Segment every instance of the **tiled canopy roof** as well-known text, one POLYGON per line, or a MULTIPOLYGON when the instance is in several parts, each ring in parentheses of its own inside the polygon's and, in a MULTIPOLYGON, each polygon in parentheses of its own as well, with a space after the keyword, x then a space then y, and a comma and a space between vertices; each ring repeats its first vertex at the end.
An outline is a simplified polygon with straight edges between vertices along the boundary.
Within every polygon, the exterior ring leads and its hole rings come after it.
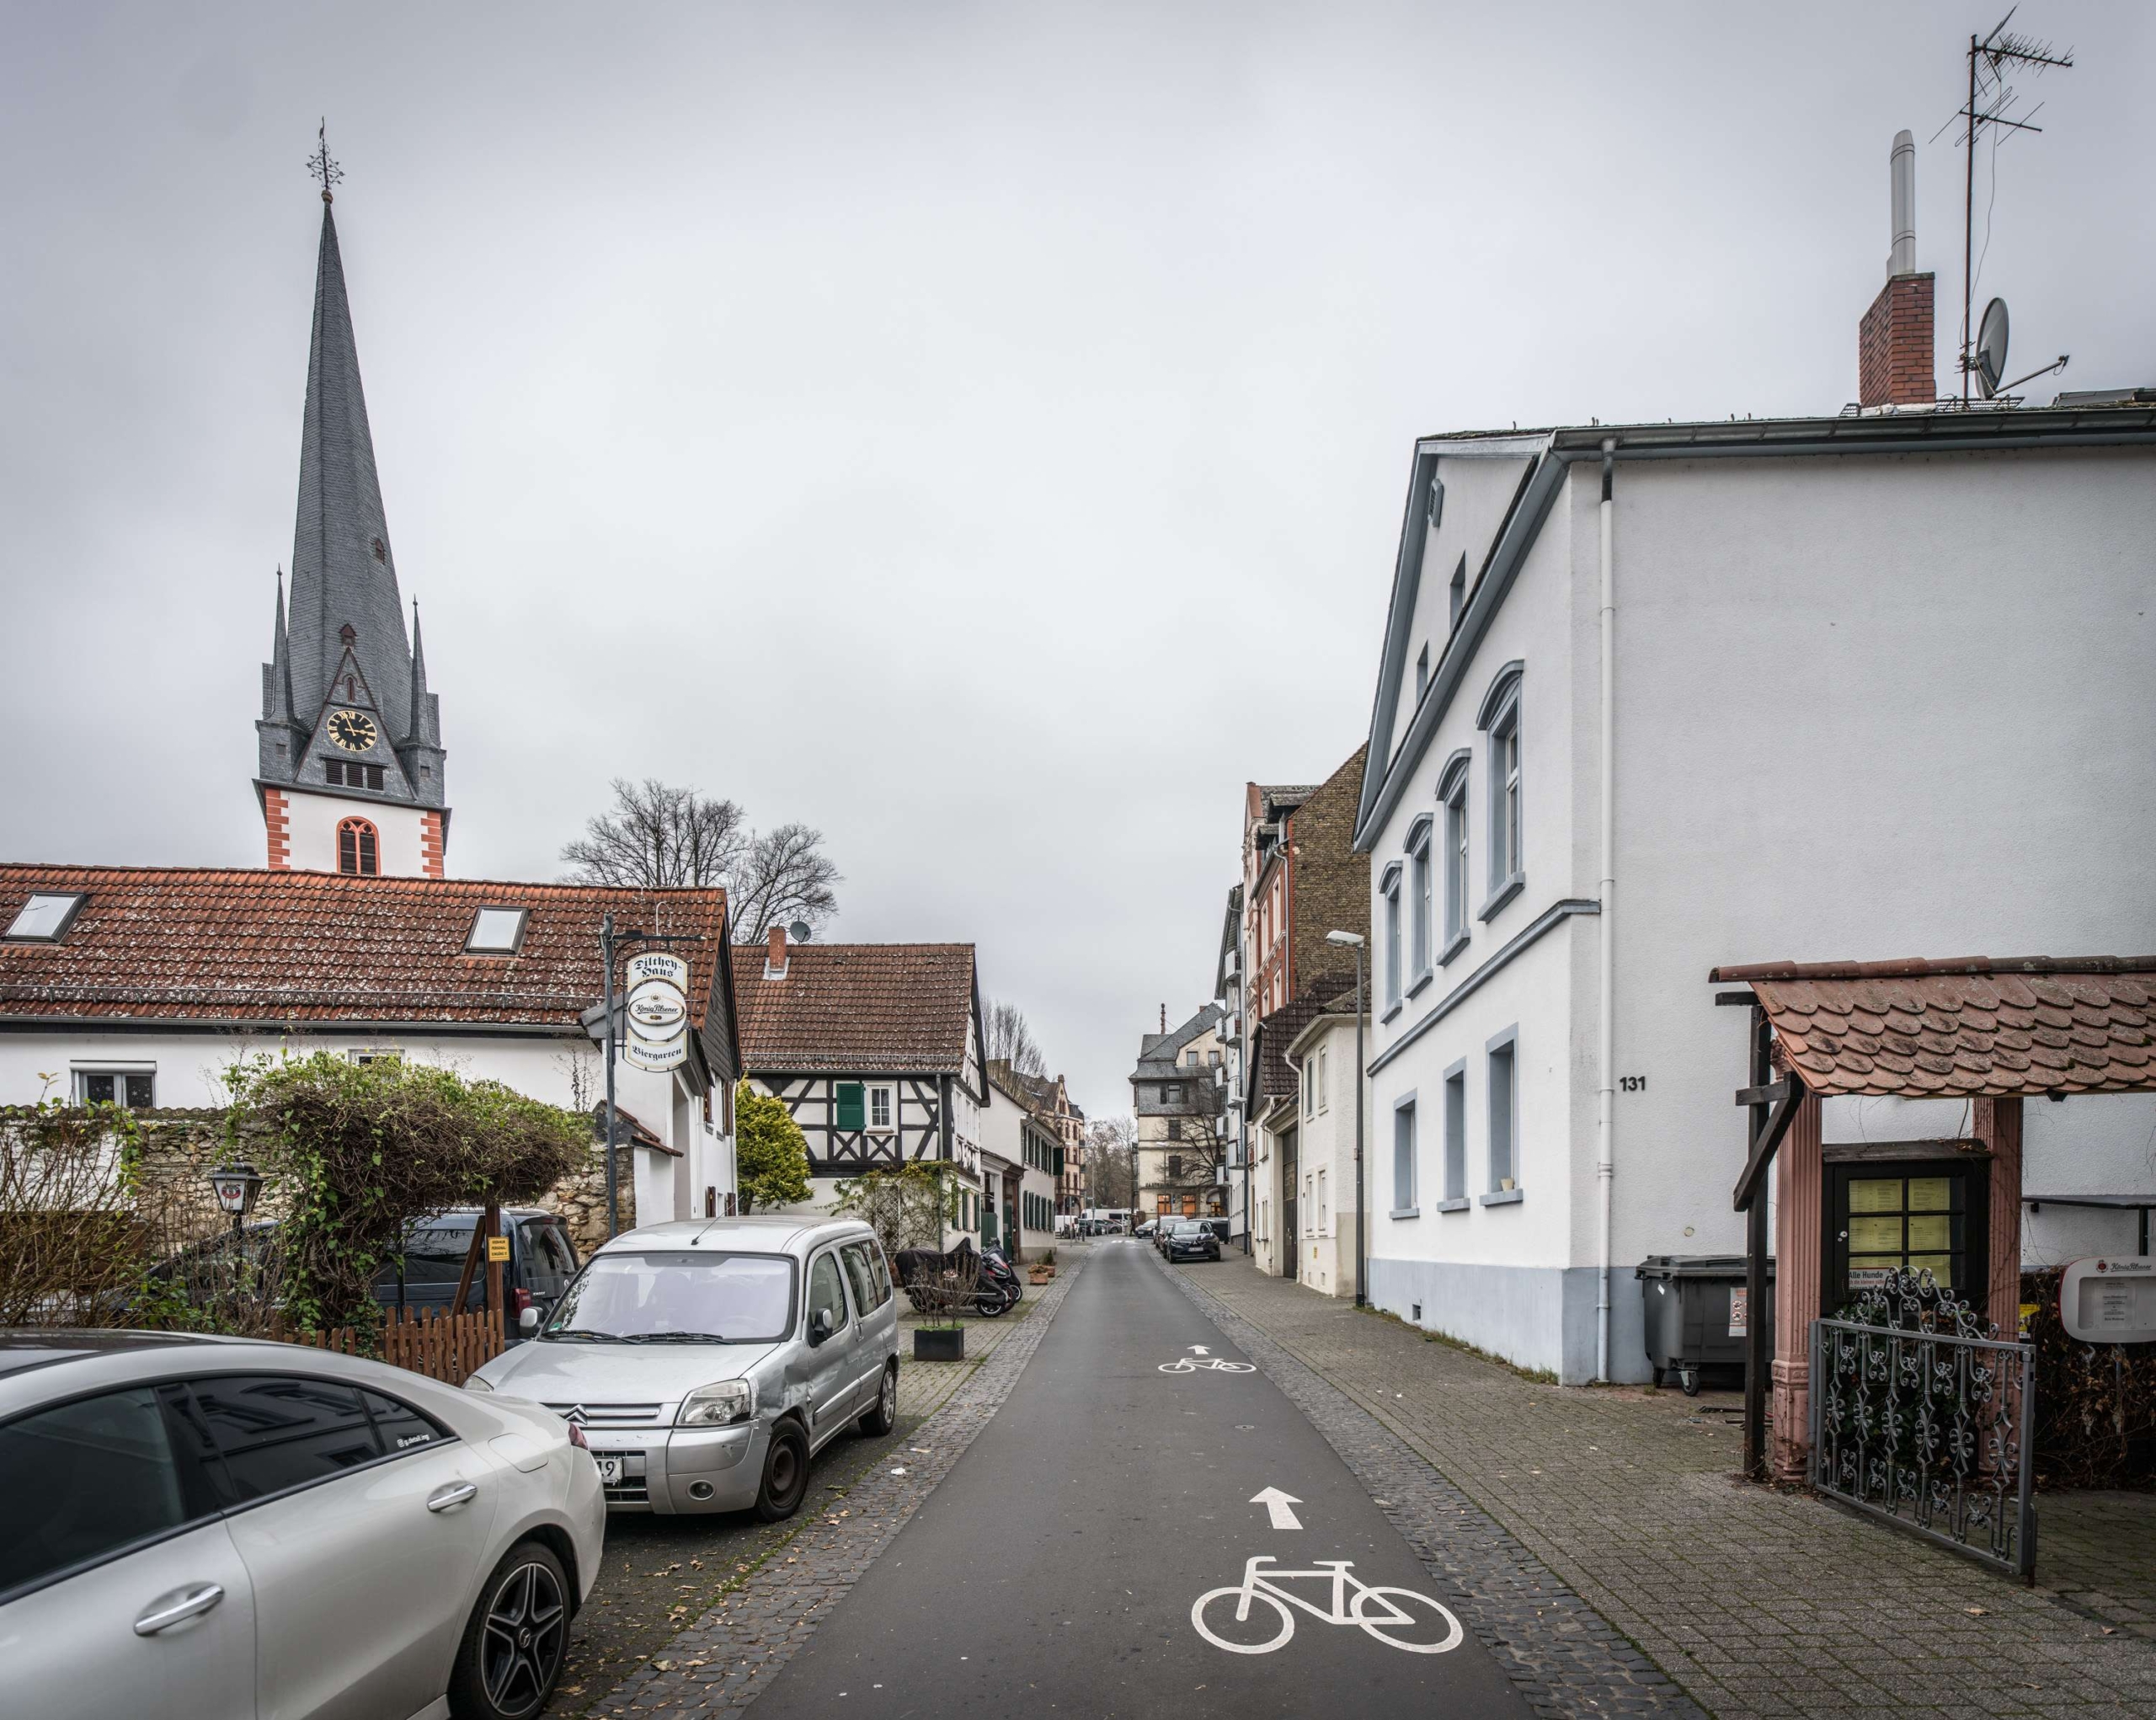
POLYGON ((1716 969, 1716 982, 1748 982, 1769 1017, 1782 1052, 1811 1090, 1818 1093, 1963 1098, 2052 1092, 2121 1092, 2156 1088, 2156 956, 2074 959, 2031 959, 1860 964, 1776 964, 1716 969))
POLYGON ((611 909, 621 927, 702 936, 702 943, 673 947, 691 962, 691 1016, 719 1072, 729 1073, 732 1056, 725 986, 712 984, 727 956, 724 894, 720 889, 645 890, 527 883, 360 877, 303 872, 56 866, 0 863, 0 929, 7 927, 32 894, 81 892, 86 900, 56 943, 0 941, 0 1017, 235 1022, 474 1023, 574 1027, 604 991, 598 941, 602 916, 611 909), (515 955, 463 953, 480 905, 522 907, 529 913, 515 955))
POLYGON ((760 946, 743 946, 736 974, 744 1061, 750 1073, 962 1073, 967 1059, 974 988, 974 949, 972 944, 794 944, 788 946, 785 976, 766 979, 765 953, 760 946))

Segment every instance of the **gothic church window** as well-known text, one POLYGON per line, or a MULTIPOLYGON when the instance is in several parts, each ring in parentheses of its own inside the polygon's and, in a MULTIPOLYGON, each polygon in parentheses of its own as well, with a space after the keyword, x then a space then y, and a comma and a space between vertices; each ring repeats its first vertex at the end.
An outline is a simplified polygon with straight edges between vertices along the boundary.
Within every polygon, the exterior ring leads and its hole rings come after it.
POLYGON ((337 834, 339 872, 348 875, 376 876, 379 872, 378 836, 376 827, 365 819, 348 818, 339 824, 337 834))

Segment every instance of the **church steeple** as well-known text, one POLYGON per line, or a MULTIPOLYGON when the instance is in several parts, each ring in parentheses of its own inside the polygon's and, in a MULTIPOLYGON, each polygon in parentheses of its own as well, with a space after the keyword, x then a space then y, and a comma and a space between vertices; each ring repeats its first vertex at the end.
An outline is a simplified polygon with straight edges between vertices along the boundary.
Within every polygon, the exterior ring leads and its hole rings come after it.
POLYGON ((395 822, 430 832, 433 844, 424 868, 388 864, 398 845, 384 825, 376 848, 384 871, 439 870, 446 821, 438 702, 427 688, 423 658, 408 644, 367 414, 329 186, 339 175, 324 148, 310 165, 323 182, 289 604, 280 580, 271 662, 265 665, 259 786, 271 825, 272 865, 278 864, 277 815, 291 823, 290 864, 309 865, 301 826, 319 815, 381 824, 396 808, 407 809, 395 822), (294 795, 362 804, 305 811, 294 795))

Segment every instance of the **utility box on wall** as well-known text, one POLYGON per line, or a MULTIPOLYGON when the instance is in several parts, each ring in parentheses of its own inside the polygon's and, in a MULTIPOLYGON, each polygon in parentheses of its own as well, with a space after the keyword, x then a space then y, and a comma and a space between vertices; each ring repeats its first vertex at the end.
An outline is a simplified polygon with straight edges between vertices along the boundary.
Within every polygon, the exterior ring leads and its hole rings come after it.
POLYGON ((2059 1316, 2068 1337, 2086 1343, 2136 1343, 2156 1342, 2156 1256, 2100 1256, 2071 1262, 2062 1273, 2059 1296, 2059 1316))

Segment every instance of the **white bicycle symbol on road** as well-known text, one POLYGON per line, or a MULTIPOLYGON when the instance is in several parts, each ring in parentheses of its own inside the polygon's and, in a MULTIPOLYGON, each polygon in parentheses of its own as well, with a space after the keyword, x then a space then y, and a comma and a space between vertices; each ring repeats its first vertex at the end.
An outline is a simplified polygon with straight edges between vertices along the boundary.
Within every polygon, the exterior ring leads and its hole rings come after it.
POLYGON ((1375 1640, 1410 1653, 1444 1653, 1463 1641, 1464 1630, 1455 1616, 1436 1600, 1402 1588, 1369 1586, 1351 1576, 1352 1561, 1327 1561, 1310 1570, 1260 1569, 1274 1564, 1270 1556, 1253 1556, 1248 1562, 1241 1584, 1209 1590, 1193 1603, 1190 1616, 1196 1632, 1216 1647, 1230 1653, 1253 1654, 1273 1652, 1289 1642, 1295 1631, 1293 1608, 1304 1610, 1324 1623, 1358 1626, 1375 1640), (1278 1585, 1305 1578, 1330 1583, 1330 1610, 1278 1585), (1267 1621, 1252 1617, 1253 1604, 1262 1602, 1278 1617, 1277 1633, 1264 1638, 1267 1621), (1216 1603, 1233 1598, 1232 1613, 1222 1616, 1216 1603), (1213 1609, 1221 1629, 1208 1627, 1208 1609, 1213 1609))
POLYGON ((1235 1373, 1248 1373, 1255 1370, 1254 1365, 1237 1363, 1217 1358, 1207 1358, 1200 1359, 1183 1359, 1167 1364, 1158 1365, 1158 1370, 1167 1374, 1187 1374, 1207 1370, 1235 1373))

